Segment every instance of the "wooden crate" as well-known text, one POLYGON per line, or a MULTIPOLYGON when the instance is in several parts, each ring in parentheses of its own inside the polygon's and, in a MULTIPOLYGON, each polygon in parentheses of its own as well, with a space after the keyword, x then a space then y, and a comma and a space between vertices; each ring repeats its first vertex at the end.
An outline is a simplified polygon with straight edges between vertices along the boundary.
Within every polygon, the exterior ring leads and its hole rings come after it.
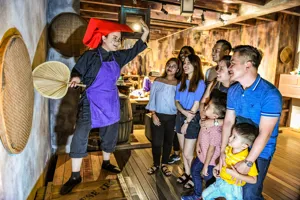
MULTIPOLYGON (((111 179, 113 180, 117 179, 117 175, 113 173, 109 172, 105 170, 101 170, 101 168, 103 160, 102 156, 102 152, 89 152, 87 157, 83 158, 81 169, 80 173, 82 178, 82 182, 88 182, 93 181, 111 179)), ((68 154, 59 154, 58 157, 55 171, 53 181, 53 185, 61 185, 67 182, 71 175, 72 169, 71 163, 71 159, 68 154)), ((110 158, 111 163, 117 166, 119 166, 118 165, 115 158, 113 154, 111 154, 111 160, 110 158)))
MULTIPOLYGON (((87 157, 83 159, 81 170, 82 182, 73 189, 72 192, 66 195, 62 196, 59 193, 61 186, 66 182, 67 182, 71 175, 71 159, 68 154, 59 154, 58 157, 55 171, 53 181, 48 183, 47 187, 40 188, 37 193, 35 200, 48 200, 52 199, 59 200, 57 199, 72 200, 102 199, 104 200, 109 199, 132 199, 129 190, 125 181, 121 174, 115 174, 101 169, 102 163, 102 152, 89 152, 87 157)), ((112 164, 118 166, 115 158, 112 153, 110 160, 112 164)))
POLYGON ((59 193, 61 186, 59 185, 53 185, 53 182, 48 183, 45 194, 44 200, 93 200, 91 199, 111 200, 116 199, 121 200, 132 199, 129 192, 128 188, 122 175, 118 175, 118 178, 115 180, 110 179, 104 180, 85 182, 82 183, 73 188, 72 192, 66 195, 60 195, 59 193))

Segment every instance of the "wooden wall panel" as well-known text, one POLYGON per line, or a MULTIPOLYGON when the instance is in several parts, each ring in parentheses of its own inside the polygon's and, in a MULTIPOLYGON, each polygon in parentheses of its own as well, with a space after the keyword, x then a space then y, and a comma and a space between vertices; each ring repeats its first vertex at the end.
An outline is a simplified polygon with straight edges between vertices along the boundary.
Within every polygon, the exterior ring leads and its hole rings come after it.
MULTIPOLYGON (((298 26, 299 18, 298 16, 294 16, 280 13, 278 21, 279 25, 280 23, 279 43, 279 47, 278 45, 279 52, 277 58, 276 81, 275 79, 275 82, 276 86, 278 86, 280 73, 281 74, 286 74, 294 70, 294 62, 297 43, 298 26), (279 59, 279 55, 281 50, 288 45, 293 51, 293 57, 291 61, 287 64, 282 63, 279 59)), ((296 65, 295 68, 297 68, 296 65)))
MULTIPOLYGON (((264 55, 259 70, 261 76, 276 85, 277 76, 281 73, 287 73, 293 70, 294 59, 287 66, 281 63, 278 58, 279 52, 284 46, 289 45, 295 49, 297 40, 298 20, 299 20, 297 16, 288 16, 284 14, 281 14, 278 21, 266 22, 260 22, 253 26, 243 26, 239 29, 229 30, 222 30, 218 29, 207 31, 203 31, 201 32, 190 29, 163 39, 156 41, 152 41, 148 44, 151 49, 151 57, 149 53, 144 57, 147 71, 152 70, 163 72, 165 63, 170 57, 178 56, 172 53, 177 48, 181 45, 189 45, 193 47, 198 54, 204 56, 207 61, 211 62, 211 66, 216 64, 212 62, 211 53, 212 55, 212 49, 216 41, 220 39, 225 39, 232 43, 233 47, 241 44, 245 45, 247 44, 256 47, 262 51, 264 55), (176 41, 181 43, 176 45, 176 41)), ((209 66, 204 64, 203 68, 204 72, 209 66)))

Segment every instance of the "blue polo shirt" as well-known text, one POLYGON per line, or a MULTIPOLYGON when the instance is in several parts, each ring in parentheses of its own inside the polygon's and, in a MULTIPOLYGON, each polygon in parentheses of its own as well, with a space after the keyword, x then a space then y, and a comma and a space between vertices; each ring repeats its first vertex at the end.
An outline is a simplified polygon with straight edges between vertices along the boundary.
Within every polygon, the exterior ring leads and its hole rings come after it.
POLYGON ((263 158, 268 159, 273 156, 275 151, 278 133, 279 118, 281 114, 282 108, 282 97, 279 91, 274 85, 260 77, 260 75, 258 75, 254 83, 248 88, 244 90, 241 84, 237 83, 231 86, 229 89, 227 97, 227 109, 234 110, 237 118, 237 123, 243 122, 239 119, 249 119, 253 121, 258 127, 259 125, 261 116, 272 117, 279 117, 277 122, 270 138, 262 152, 259 157, 263 158))
POLYGON ((200 101, 205 91, 205 84, 203 80, 201 80, 198 82, 197 89, 196 88, 195 92, 189 92, 188 90, 190 81, 188 80, 186 80, 186 84, 187 88, 183 91, 179 91, 179 90, 181 83, 178 84, 176 88, 175 99, 175 100, 180 102, 181 106, 186 110, 190 110, 194 104, 195 101, 200 101))

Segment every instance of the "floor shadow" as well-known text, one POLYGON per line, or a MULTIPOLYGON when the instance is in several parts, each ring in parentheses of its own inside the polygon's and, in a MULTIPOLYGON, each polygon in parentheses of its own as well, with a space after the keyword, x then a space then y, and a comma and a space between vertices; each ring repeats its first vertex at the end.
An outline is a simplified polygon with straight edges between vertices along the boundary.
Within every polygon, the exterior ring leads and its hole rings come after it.
POLYGON ((131 150, 122 150, 118 151, 115 151, 114 154, 115 157, 118 165, 121 170, 123 170, 123 169, 129 160, 129 159, 131 155, 131 150))

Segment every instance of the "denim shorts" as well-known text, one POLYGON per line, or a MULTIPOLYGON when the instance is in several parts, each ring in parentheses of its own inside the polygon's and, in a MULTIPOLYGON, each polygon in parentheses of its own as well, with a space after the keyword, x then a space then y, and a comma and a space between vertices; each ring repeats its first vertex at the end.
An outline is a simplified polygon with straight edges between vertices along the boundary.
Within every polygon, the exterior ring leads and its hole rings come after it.
MULTIPOLYGON (((183 136, 187 139, 197 139, 200 129, 200 123, 199 125, 200 115, 198 111, 195 116, 190 122, 188 125, 188 127, 185 135, 183 136)), ((184 123, 184 121, 186 118, 182 113, 178 112, 176 118, 176 132, 180 134, 181 134, 181 128, 184 123)))

